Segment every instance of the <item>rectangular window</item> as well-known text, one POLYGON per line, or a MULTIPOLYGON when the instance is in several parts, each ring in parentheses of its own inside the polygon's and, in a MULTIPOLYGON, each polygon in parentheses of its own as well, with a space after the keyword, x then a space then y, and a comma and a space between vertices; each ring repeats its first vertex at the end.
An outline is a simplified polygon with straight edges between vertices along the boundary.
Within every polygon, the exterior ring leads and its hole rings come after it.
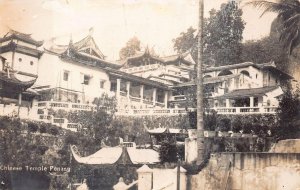
POLYGON ((105 84, 105 80, 100 80, 100 88, 103 89, 105 84))
POLYGON ((83 84, 88 85, 89 85, 90 77, 91 76, 85 75, 84 74, 83 83, 83 84))
POLYGON ((63 75, 63 79, 64 81, 68 81, 69 77, 69 71, 64 71, 63 75))

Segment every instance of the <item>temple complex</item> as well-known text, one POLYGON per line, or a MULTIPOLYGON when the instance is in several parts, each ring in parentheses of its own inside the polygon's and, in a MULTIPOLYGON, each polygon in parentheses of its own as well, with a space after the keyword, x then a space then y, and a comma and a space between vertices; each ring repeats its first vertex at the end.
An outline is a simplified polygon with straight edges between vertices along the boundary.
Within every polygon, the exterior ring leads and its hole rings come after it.
MULTIPOLYGON (((94 40, 92 30, 82 39, 74 43, 71 37, 68 44, 62 45, 57 44, 53 39, 45 42, 33 39, 30 34, 26 34, 11 30, 0 39, 0 52, 2 64, 1 71, 1 90, 2 100, 14 99, 16 104, 21 105, 22 100, 29 102, 29 107, 33 109, 27 115, 34 119, 50 122, 59 121, 64 123, 68 121, 57 120, 48 114, 48 109, 69 111, 76 110, 92 110, 94 106, 93 102, 104 94, 115 97, 117 102, 117 110, 116 115, 133 115, 137 116, 150 115, 169 115, 184 114, 195 109, 195 85, 193 74, 195 63, 189 52, 170 56, 160 57, 151 53, 147 47, 143 52, 139 52, 135 55, 119 61, 108 61, 94 40)), ((224 66, 206 66, 204 70, 204 93, 208 103, 206 110, 214 110, 219 114, 275 114, 283 91, 282 86, 292 79, 290 75, 277 68, 274 63, 268 63, 258 64, 250 62, 245 62, 237 64, 224 66)))

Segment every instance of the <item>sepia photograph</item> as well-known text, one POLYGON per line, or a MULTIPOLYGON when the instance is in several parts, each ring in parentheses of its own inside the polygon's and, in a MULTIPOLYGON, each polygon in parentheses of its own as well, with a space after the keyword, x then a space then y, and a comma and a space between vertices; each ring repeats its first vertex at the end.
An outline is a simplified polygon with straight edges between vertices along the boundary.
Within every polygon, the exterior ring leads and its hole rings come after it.
POLYGON ((300 190, 300 0, 0 0, 0 190, 294 190, 300 190))

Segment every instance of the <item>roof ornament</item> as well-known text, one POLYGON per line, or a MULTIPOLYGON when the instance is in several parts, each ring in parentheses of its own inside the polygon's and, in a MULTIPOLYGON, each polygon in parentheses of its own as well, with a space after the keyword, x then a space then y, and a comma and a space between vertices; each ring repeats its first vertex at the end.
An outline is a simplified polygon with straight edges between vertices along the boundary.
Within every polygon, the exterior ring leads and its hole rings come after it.
POLYGON ((148 45, 147 45, 145 49, 145 54, 146 54, 150 55, 150 51, 148 45))
POLYGON ((89 36, 91 36, 92 37, 94 32, 94 28, 92 26, 89 30, 89 36))
POLYGON ((72 33, 70 33, 70 38, 69 45, 73 45, 73 42, 72 33))
POLYGON ((4 71, 8 72, 7 73, 7 77, 10 78, 10 71, 12 71, 13 70, 11 66, 10 67, 9 62, 5 62, 4 65, 4 71))

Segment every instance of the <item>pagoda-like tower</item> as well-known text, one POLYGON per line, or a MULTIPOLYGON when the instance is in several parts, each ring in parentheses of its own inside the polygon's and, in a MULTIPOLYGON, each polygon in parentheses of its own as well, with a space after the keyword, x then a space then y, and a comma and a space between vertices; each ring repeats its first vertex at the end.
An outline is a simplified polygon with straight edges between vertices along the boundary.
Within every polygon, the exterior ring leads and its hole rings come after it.
POLYGON ((38 71, 38 63, 39 59, 44 52, 38 49, 43 43, 43 41, 38 41, 32 38, 30 34, 26 34, 22 33, 12 30, 11 30, 0 39, 0 55, 6 59, 7 66, 13 70, 18 72, 18 76, 16 76, 25 80, 30 80, 37 77, 38 71))
POLYGON ((1 103, 15 103, 21 106, 22 99, 30 103, 37 94, 37 93, 30 89, 29 89, 35 82, 38 76, 38 62, 44 51, 38 50, 43 43, 44 42, 35 40, 31 36, 31 34, 26 34, 22 33, 12 30, 11 30, 0 39, 0 55, 1 59, 0 72, 0 91, 1 103))

